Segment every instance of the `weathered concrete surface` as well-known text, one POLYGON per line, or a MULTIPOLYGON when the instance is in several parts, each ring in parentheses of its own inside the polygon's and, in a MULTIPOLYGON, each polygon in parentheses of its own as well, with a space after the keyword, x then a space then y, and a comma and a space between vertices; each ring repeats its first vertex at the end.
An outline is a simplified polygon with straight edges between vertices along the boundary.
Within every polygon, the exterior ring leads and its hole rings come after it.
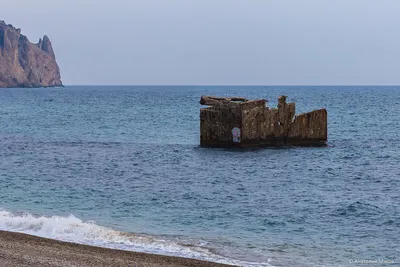
POLYGON ((201 109, 200 114, 200 145, 206 146, 244 147, 249 146, 283 146, 287 145, 314 146, 326 145, 327 137, 327 111, 324 109, 317 110, 295 116, 295 103, 286 103, 286 96, 278 97, 278 108, 270 108, 266 107, 266 99, 249 101, 243 98, 220 98, 203 96, 200 102, 211 107, 201 109))
POLYGON ((241 128, 242 122, 242 112, 240 108, 237 104, 223 104, 217 105, 211 108, 201 109, 200 121, 201 135, 201 144, 210 145, 217 145, 228 146, 233 143, 231 130, 236 127, 241 128))
POLYGON ((326 109, 319 109, 321 110, 316 110, 296 116, 295 121, 291 124, 287 140, 287 144, 292 145, 309 145, 318 144, 322 145, 326 143, 328 130, 327 129, 327 113, 326 109))
POLYGON ((16 29, 11 25, 7 25, 4 21, 0 21, 0 88, 7 87, 41 87, 62 86, 60 73, 50 39, 46 36, 36 44, 31 43, 26 36, 22 35, 20 29, 16 29))

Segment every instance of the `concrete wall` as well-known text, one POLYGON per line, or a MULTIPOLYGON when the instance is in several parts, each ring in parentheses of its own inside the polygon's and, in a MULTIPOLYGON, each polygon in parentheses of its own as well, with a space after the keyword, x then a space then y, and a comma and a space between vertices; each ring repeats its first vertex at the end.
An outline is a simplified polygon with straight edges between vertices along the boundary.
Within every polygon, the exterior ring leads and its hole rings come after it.
POLYGON ((233 142, 232 129, 236 127, 237 128, 242 129, 242 112, 238 104, 232 103, 233 104, 217 105, 207 108, 202 108, 200 112, 200 144, 206 146, 233 146, 237 143, 233 142))
POLYGON ((267 145, 285 145, 286 139, 288 135, 290 127, 295 115, 295 103, 285 103, 286 97, 281 97, 279 101, 278 108, 272 108, 272 109, 265 107, 265 102, 263 105, 259 105, 247 110, 243 110, 242 114, 243 124, 243 144, 254 145, 260 144, 267 145))
POLYGON ((218 146, 257 146, 264 145, 268 146, 299 145, 322 145, 326 143, 327 139, 327 113, 325 109, 317 110, 295 116, 295 103, 286 103, 286 96, 281 96, 278 100, 278 107, 272 109, 265 106, 266 100, 245 101, 240 103, 227 101, 221 102, 212 102, 213 106, 201 110, 200 115, 200 129, 201 127, 200 141, 201 145, 218 146), (240 140, 234 140, 233 131, 240 131, 240 140))
POLYGON ((293 145, 302 145, 313 144, 317 145, 318 141, 322 146, 327 139, 328 134, 327 123, 327 112, 324 108, 319 110, 314 110, 314 111, 298 115, 296 117, 290 128, 289 134, 287 143, 293 145))

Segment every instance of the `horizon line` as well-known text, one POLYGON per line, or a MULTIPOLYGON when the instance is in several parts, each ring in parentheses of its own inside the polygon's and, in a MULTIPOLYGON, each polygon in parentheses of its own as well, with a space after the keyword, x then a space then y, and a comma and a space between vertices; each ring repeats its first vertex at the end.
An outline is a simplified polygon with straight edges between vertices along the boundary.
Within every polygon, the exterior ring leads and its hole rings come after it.
POLYGON ((369 85, 363 84, 351 84, 345 85, 347 84, 327 85, 329 84, 321 85, 304 84, 294 85, 274 84, 270 85, 250 84, 235 84, 237 85, 229 84, 64 84, 65 87, 72 86, 127 86, 149 86, 147 87, 156 86, 178 86, 182 87, 189 86, 233 86, 237 87, 241 86, 245 86, 268 87, 277 87, 275 86, 294 87, 305 86, 318 87, 325 86, 329 87, 342 86, 349 87, 362 86, 367 87, 380 86, 378 87, 385 86, 389 86, 393 87, 396 86, 400 86, 400 84, 373 84, 369 85))

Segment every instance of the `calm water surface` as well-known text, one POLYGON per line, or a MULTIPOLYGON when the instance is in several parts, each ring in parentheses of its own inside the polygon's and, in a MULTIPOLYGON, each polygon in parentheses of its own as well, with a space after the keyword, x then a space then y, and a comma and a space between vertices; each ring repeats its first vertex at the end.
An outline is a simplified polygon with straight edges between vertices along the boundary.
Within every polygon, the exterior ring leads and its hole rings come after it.
POLYGON ((399 263, 400 243, 400 87, 204 87, 194 86, 176 87, 168 86, 76 87, 45 89, 0 89, 0 229, 30 233, 58 239, 118 248, 205 259, 251 266, 355 266, 354 260, 387 260, 399 263), (324 107, 328 108, 329 126, 329 147, 323 148, 250 149, 238 150, 199 148, 199 99, 202 94, 225 96, 236 95, 252 98, 268 98, 270 106, 276 106, 279 94, 289 95, 288 101, 296 101, 298 113, 324 107))

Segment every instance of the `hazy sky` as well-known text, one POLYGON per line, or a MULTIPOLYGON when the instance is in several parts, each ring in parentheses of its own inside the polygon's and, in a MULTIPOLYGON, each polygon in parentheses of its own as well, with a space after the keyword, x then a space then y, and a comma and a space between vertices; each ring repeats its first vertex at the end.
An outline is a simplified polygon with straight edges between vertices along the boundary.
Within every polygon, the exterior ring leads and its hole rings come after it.
POLYGON ((51 38, 62 73, 63 83, 68 84, 164 84, 202 85, 206 84, 245 85, 355 85, 400 84, 400 0, 294 0, 290 1, 278 0, 111 0, 0 0, 1 13, 0 18, 22 29, 23 34, 35 42, 46 33, 51 38))

